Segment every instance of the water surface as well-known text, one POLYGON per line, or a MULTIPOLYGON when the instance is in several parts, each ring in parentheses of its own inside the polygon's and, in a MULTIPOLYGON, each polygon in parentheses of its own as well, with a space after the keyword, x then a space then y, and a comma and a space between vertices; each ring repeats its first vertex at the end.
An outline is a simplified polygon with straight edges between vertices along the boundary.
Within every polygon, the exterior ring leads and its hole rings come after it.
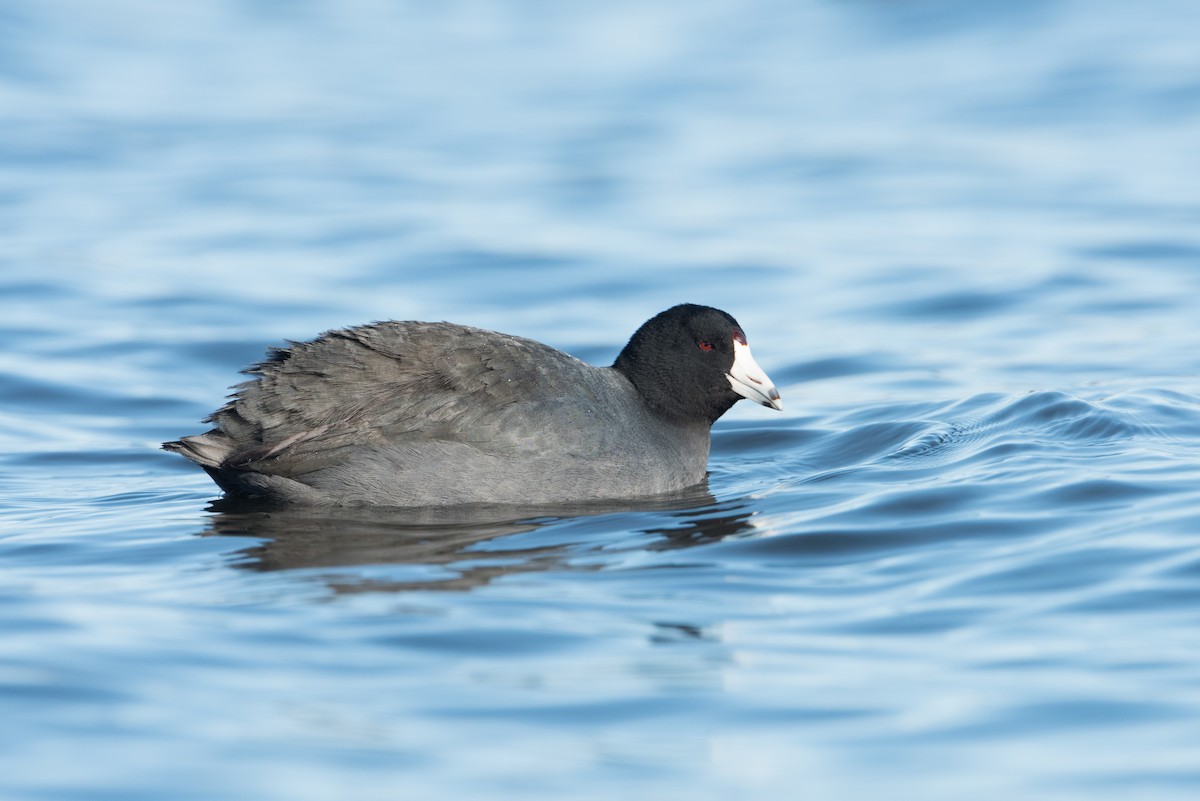
POLYGON ((620 2, 589 10, 551 5, 226 2, 185 7, 120 0, 92 8, 66 1, 0 9, 0 658, 0 794, 7 799, 652 798, 1193 799, 1200 790, 1200 208, 1200 19, 1192 3, 702 3, 661 9, 620 2), (784 414, 742 403, 715 426, 709 483, 684 499, 606 507, 481 511, 468 521, 381 511, 268 513, 221 502, 208 477, 157 444, 193 432, 267 346, 372 319, 447 319, 537 338, 600 365, 609 363, 638 323, 681 300, 718 305, 737 316, 785 400, 784 414))

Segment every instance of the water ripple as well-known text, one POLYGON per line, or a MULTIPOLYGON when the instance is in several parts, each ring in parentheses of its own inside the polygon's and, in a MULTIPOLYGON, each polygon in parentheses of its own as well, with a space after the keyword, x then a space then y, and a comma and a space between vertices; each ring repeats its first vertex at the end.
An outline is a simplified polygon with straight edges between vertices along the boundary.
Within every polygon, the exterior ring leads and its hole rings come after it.
POLYGON ((351 787, 356 798, 685 799, 861 798, 1191 801, 1200 791, 1200 590, 1200 344, 1196 174, 1200 174, 1194 3, 852 3, 707 0, 688 4, 151 3, 45 1, 0 7, 0 211, 5 219, 0 266, 0 632, 0 797, 323 801, 351 787), (156 446, 191 430, 268 345, 371 319, 449 319, 534 337, 604 364, 648 315, 682 300, 726 307, 750 330, 758 359, 784 391, 783 414, 741 403, 715 426, 708 483, 677 497, 608 506, 472 510, 455 519, 410 510, 258 509, 219 501, 207 475, 156 446))

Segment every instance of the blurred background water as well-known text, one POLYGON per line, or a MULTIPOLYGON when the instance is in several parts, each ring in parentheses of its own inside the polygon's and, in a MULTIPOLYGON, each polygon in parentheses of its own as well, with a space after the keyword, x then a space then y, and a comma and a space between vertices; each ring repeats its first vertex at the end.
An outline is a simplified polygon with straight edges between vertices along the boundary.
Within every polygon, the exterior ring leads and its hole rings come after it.
POLYGON ((7 799, 651 798, 1192 799, 1200 792, 1200 329, 1200 7, 1188 2, 907 2, 487 3, 482 2, 0 2, 0 795, 7 799), (743 403, 716 425, 708 495, 677 503, 467 522, 417 520, 392 512, 259 514, 223 508, 206 476, 156 445, 191 432, 266 346, 373 319, 447 319, 532 337, 607 364, 640 321, 682 300, 717 305, 738 317, 787 404, 783 415, 743 403))

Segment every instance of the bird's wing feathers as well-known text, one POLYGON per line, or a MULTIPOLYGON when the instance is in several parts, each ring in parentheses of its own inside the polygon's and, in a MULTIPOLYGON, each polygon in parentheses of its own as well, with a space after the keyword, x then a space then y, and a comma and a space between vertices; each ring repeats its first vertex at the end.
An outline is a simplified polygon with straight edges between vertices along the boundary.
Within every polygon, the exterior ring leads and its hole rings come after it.
POLYGON ((267 360, 246 371, 258 377, 238 386, 231 400, 209 418, 226 437, 242 446, 225 458, 223 466, 281 475, 299 475, 339 463, 343 450, 374 445, 396 447, 435 440, 461 441, 483 449, 502 439, 508 445, 540 427, 540 421, 560 410, 566 375, 574 393, 588 389, 591 367, 566 354, 532 340, 446 323, 388 322, 328 332, 312 341, 274 350, 267 360))

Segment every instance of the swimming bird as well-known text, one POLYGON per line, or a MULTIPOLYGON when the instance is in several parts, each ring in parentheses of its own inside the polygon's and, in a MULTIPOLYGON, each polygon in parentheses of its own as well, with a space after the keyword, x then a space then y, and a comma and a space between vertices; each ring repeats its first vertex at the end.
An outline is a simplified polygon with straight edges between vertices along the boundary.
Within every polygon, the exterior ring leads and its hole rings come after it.
POLYGON ((205 419, 213 430, 162 445, 203 467, 229 497, 257 499, 283 505, 365 505, 407 507, 442 507, 471 504, 538 505, 632 498, 675 492, 704 482, 712 424, 742 397, 781 410, 780 394, 752 356, 743 328, 727 313, 704 305, 680 304, 657 314, 637 329, 610 367, 596 367, 534 340, 447 322, 387 321, 326 332, 315 339, 270 350, 265 360, 243 372, 256 377, 235 387, 229 402, 205 419))

